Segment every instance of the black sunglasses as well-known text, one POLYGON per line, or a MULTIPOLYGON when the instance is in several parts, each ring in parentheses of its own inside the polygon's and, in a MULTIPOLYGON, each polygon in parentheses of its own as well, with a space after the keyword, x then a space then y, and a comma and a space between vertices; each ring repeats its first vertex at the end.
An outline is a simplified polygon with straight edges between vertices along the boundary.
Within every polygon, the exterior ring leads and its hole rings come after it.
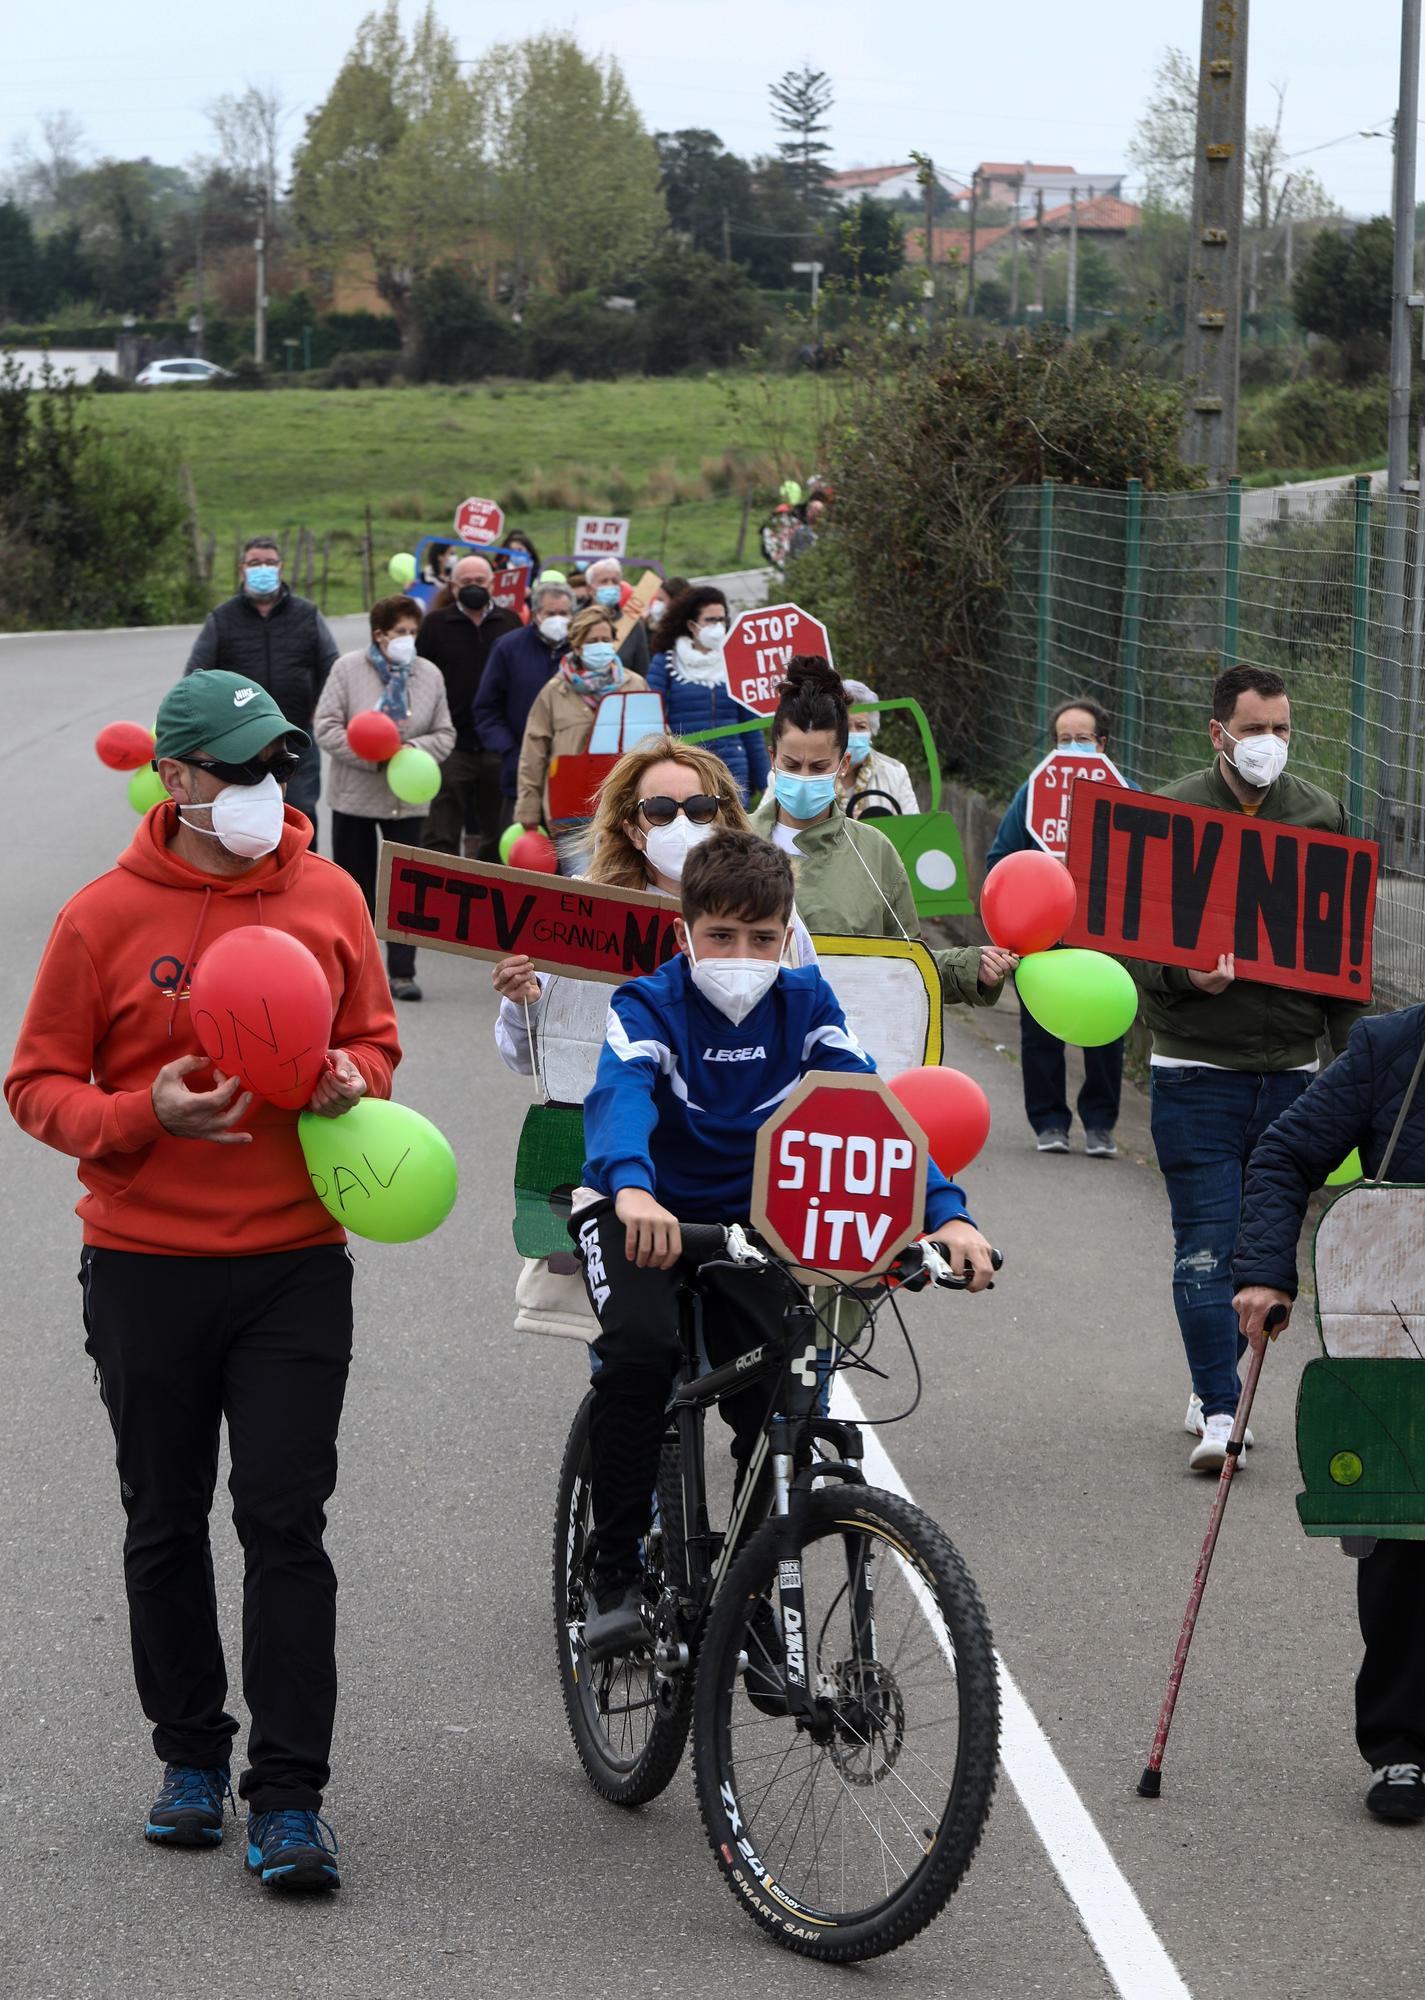
POLYGON ((226 784, 249 786, 260 784, 270 774, 280 785, 287 783, 302 762, 299 753, 284 749, 276 752, 268 759, 257 757, 242 763, 230 763, 213 759, 188 758, 181 760, 192 767, 217 776, 226 784))
POLYGON ((680 801, 664 795, 639 800, 639 810, 648 824, 657 827, 671 825, 681 810, 693 825, 705 825, 711 823, 722 811, 722 801, 714 795, 697 794, 680 801))

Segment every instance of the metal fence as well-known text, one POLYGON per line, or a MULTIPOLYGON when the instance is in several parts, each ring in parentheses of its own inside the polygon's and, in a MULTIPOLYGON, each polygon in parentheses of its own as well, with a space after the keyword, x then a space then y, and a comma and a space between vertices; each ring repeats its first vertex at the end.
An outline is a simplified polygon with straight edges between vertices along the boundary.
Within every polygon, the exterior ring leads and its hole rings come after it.
POLYGON ((1055 486, 1014 489, 1002 503, 1010 582, 987 667, 989 697, 976 725, 983 778, 1005 793, 1044 752, 1050 710, 1075 692, 1093 694, 1116 718, 1110 750, 1125 773, 1152 790, 1210 761, 1207 724, 1212 680, 1227 664, 1250 663, 1281 673, 1294 703, 1291 769, 1344 800, 1350 831, 1381 841, 1382 869, 1376 924, 1376 993, 1382 1005, 1404 1005, 1425 996, 1425 692, 1422 686, 1422 519, 1414 499, 1389 502, 1364 476, 1337 490, 1244 492, 1239 485, 1175 495, 1055 486))

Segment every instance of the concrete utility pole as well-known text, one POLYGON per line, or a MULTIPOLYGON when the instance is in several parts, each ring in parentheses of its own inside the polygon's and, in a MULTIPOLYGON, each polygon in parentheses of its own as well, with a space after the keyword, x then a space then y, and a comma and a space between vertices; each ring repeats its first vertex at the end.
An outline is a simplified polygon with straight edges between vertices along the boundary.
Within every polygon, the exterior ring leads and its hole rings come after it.
POLYGON ((1402 0, 1400 80, 1395 132, 1393 209, 1394 251, 1389 406, 1381 698, 1379 717, 1379 801, 1376 834, 1388 862, 1392 851, 1393 813, 1401 751, 1400 706, 1404 623, 1407 486, 1410 468, 1410 380, 1414 335, 1413 316, 1417 133, 1422 0, 1402 0))
POLYGON ((934 225, 936 182, 933 161, 927 157, 924 164, 925 248, 926 274, 924 295, 926 300, 928 322, 933 324, 935 305, 934 249, 934 225))
POLYGON ((1035 294, 1033 311, 1038 319, 1042 320, 1044 309, 1044 195, 1042 185, 1036 191, 1036 213, 1034 259, 1034 274, 1035 294))
POLYGON ((1075 186, 1070 194, 1070 222, 1067 273, 1066 322, 1068 330, 1072 335, 1076 325, 1077 305, 1078 228, 1078 194, 1075 186))
POLYGON ((1188 404, 1182 436, 1182 453, 1187 461, 1205 464, 1210 485, 1221 485, 1236 471, 1249 0, 1203 0, 1192 223, 1185 334, 1185 374, 1188 404))
POLYGON ((969 221, 967 315, 973 316, 975 309, 976 281, 976 250, 978 183, 979 176, 977 168, 972 175, 969 221))
POLYGON ((1020 261, 1021 216, 1020 212, 1023 186, 1022 174, 1016 186, 1012 217, 1010 323, 1018 323, 1020 295, 1020 261))

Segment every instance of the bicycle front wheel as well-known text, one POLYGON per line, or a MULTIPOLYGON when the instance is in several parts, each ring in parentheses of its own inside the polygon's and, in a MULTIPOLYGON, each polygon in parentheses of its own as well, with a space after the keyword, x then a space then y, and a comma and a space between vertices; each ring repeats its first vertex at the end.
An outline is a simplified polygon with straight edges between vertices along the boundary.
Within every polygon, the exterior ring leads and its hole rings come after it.
POLYGON ((880 1955, 906 1942, 939 1914, 965 1874, 986 1822, 997 1773, 999 1725, 997 1677, 989 1628, 977 1589, 951 1542, 919 1508, 882 1490, 850 1485, 818 1488, 804 1504, 800 1552, 804 1607, 803 1632, 784 1632, 779 1609, 778 1523, 765 1524, 733 1567, 712 1611, 702 1650, 694 1710, 694 1764, 701 1814, 722 1874, 739 1901, 781 1945, 814 1958, 844 1962, 880 1955), (814 1713, 809 1726, 789 1715, 785 1679, 788 1647, 802 1652, 814 1713))
MULTIPOLYGON (((591 1663, 581 1641, 588 1603, 592 1524, 590 1490, 589 1395, 577 1412, 565 1449, 559 1483, 553 1550, 553 1591, 556 1652, 564 1704, 575 1748, 589 1781, 602 1796, 625 1807, 639 1806, 664 1791, 680 1764, 690 1724, 692 1676, 685 1670, 670 1676, 659 1672, 647 1651, 591 1663)), ((665 1580, 681 1572, 681 1495, 678 1487, 676 1445, 668 1443, 659 1475, 659 1503, 668 1507, 669 1527, 656 1521, 645 1546, 650 1624, 665 1580)))

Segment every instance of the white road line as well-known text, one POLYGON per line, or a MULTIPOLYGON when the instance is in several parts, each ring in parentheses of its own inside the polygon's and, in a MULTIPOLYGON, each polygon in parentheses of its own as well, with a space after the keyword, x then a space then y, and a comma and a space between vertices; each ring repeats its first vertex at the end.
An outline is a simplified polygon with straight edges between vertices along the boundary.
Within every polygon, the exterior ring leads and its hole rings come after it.
MULTIPOLYGON (((1001 1697, 1001 1761, 1098 1957, 1122 2000, 1192 2000, 1188 1989, 1004 1661, 997 1652, 1001 1697)), ((864 1467, 869 1482, 914 1501, 874 1428, 864 1430, 864 1467)), ((863 1411, 844 1377, 837 1377, 833 1390, 833 1413, 854 1422, 864 1422, 863 1411)))

